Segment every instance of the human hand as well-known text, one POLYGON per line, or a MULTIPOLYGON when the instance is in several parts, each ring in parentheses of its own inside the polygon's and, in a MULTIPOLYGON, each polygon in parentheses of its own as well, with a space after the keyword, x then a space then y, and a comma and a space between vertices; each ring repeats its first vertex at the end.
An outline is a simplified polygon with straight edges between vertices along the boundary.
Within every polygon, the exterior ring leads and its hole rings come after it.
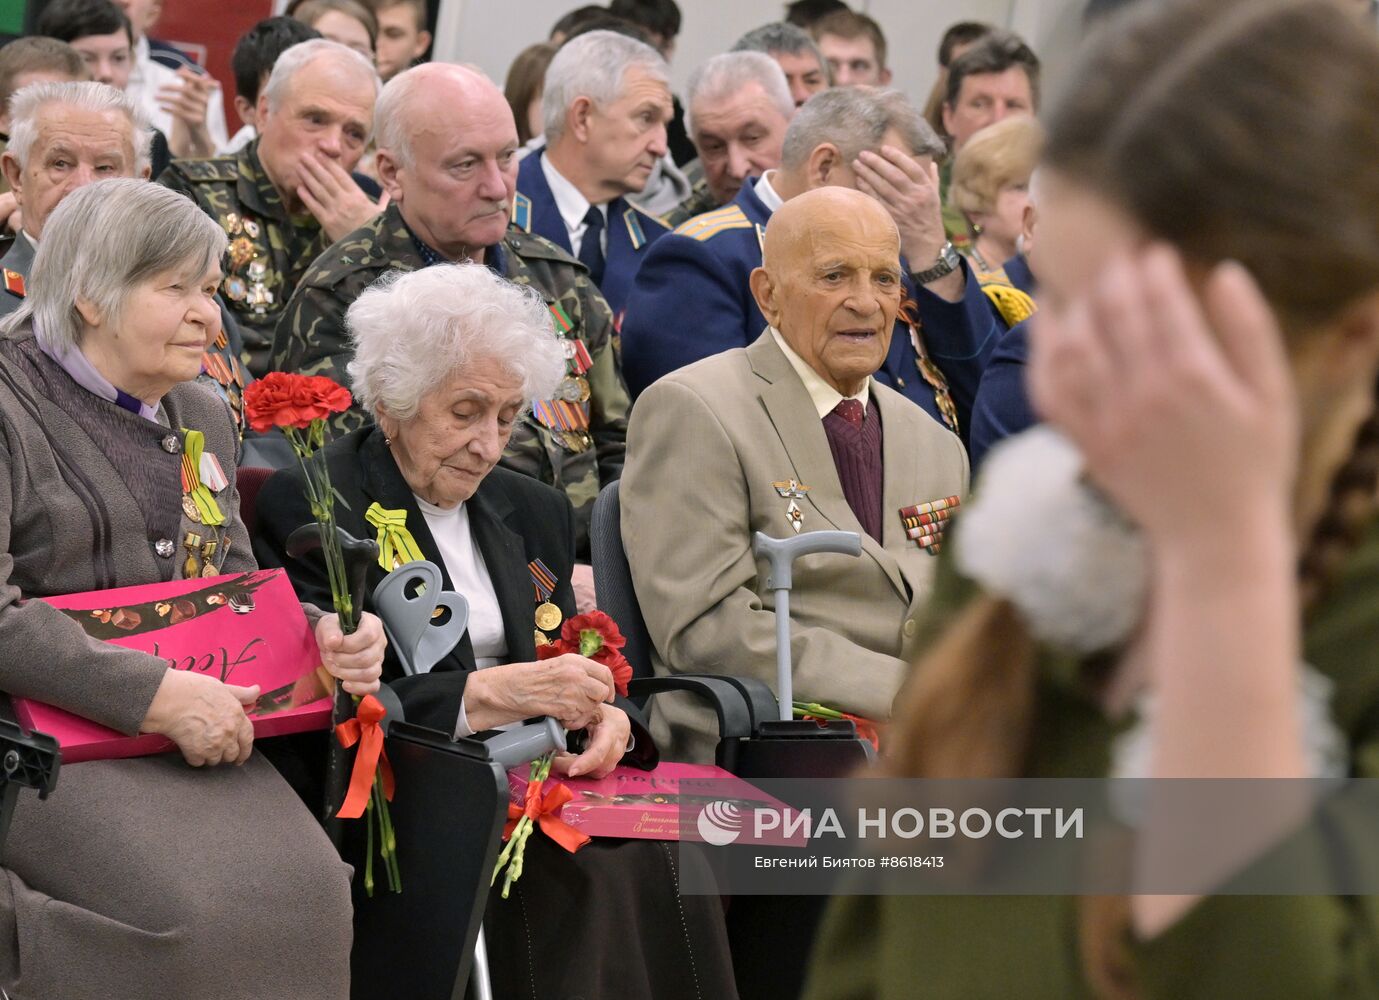
POLYGON ((878 152, 863 150, 853 165, 859 190, 875 198, 887 209, 899 231, 902 253, 914 269, 923 270, 933 265, 947 241, 943 223, 938 165, 930 160, 927 166, 895 146, 886 145, 878 152))
POLYGON ((299 161, 301 183, 297 189, 297 195, 320 224, 333 243, 361 226, 385 208, 389 200, 386 193, 375 203, 358 186, 348 172, 338 162, 307 155, 299 161))
POLYGON ((4 220, 4 228, 9 232, 18 236, 22 227, 22 214, 16 197, 12 191, 0 192, 0 220, 4 220))
POLYGON ((613 700, 615 689, 611 671, 601 664, 576 654, 566 654, 542 661, 502 665, 476 671, 467 679, 464 696, 465 712, 471 729, 479 731, 534 716, 545 715, 555 718, 567 729, 585 729, 598 715, 600 706, 613 700))
POLYGON ((587 738, 585 750, 577 756, 569 753, 557 753, 552 762, 554 771, 573 777, 585 775, 596 778, 606 777, 618 764, 627 750, 631 728, 629 718, 623 710, 615 706, 601 706, 596 717, 586 728, 587 738))
POLYGON ((597 609, 596 594, 592 566, 581 564, 575 564, 572 571, 571 583, 575 598, 577 613, 582 614, 597 609))
POLYGON ((173 126, 168 138, 170 151, 177 156, 214 156, 214 144, 207 125, 208 105, 216 89, 215 81, 208 75, 195 72, 185 66, 177 71, 179 83, 161 86, 155 96, 160 108, 172 116, 173 126))
POLYGON ((187 671, 169 669, 165 674, 141 725, 141 731, 166 736, 176 744, 186 760, 192 766, 215 765, 223 763, 242 764, 252 752, 253 728, 245 712, 259 699, 260 686, 244 687, 226 684, 208 675, 187 671))
POLYGON ((1223 263, 1212 270, 1199 303, 1176 251, 1161 245, 1108 264, 1092 293, 1064 309, 1042 309, 1034 319, 1028 380, 1032 402, 1045 419, 1069 436, 1083 453, 1090 478, 1157 543, 1195 546, 1211 540, 1231 525, 1259 520, 1246 516, 1258 512, 1271 522, 1286 521, 1296 469, 1299 432, 1292 380, 1278 321, 1251 276, 1237 263, 1223 263))
POLYGON ((363 613, 355 633, 343 635, 337 615, 327 614, 318 620, 315 630, 316 639, 324 665, 330 674, 340 680, 346 692, 358 696, 371 694, 379 690, 386 640, 380 620, 373 614, 363 613))

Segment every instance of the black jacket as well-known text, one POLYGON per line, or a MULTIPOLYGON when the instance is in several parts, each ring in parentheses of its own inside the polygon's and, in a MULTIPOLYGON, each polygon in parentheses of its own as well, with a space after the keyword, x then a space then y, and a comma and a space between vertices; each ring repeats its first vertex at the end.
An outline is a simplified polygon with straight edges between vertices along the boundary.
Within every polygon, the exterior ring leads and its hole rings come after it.
MULTIPOLYGON (((558 580, 552 600, 566 617, 576 613, 571 581, 576 533, 572 508, 563 493, 530 478, 497 466, 487 475, 468 504, 471 530, 489 572, 503 617, 510 660, 520 662, 535 660, 534 620, 535 600, 528 562, 540 558, 558 580)), ((425 558, 440 567, 446 590, 453 587, 430 530, 379 429, 371 426, 349 434, 327 446, 327 462, 332 483, 343 500, 334 506, 337 523, 356 538, 376 538, 376 531, 365 519, 365 512, 374 501, 387 509, 405 509, 407 526, 425 558)), ((300 560, 287 557, 285 539, 300 525, 314 521, 304 495, 302 471, 296 467, 277 472, 264 485, 255 504, 258 522, 254 546, 260 567, 285 567, 301 599, 328 609, 333 607, 327 575, 319 550, 300 560)), ((384 677, 402 701, 408 721, 452 733, 465 683, 475 662, 468 634, 426 674, 406 678, 391 650, 386 658, 384 677)), ((386 574, 376 560, 369 569, 363 610, 372 611, 371 593, 386 574)))

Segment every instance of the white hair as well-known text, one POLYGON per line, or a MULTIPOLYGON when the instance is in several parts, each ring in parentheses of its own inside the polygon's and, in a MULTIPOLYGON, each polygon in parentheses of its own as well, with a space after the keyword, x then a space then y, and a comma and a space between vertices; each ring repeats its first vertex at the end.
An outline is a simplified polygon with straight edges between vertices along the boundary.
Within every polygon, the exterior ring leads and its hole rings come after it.
POLYGON ((371 83, 376 100, 382 88, 382 83, 373 64, 362 54, 339 43, 321 37, 297 43, 283 51, 274 64, 268 80, 263 90, 269 110, 278 110, 295 75, 319 58, 332 58, 343 68, 353 71, 361 78, 366 79, 371 83))
POLYGON ((654 78, 669 86, 668 65, 662 56, 651 46, 621 33, 598 29, 578 36, 565 43, 556 54, 547 68, 542 97, 542 108, 545 136, 549 143, 563 133, 568 109, 578 97, 587 97, 599 108, 614 102, 622 95, 626 72, 633 67, 643 68, 654 78))
POLYGON ((404 422, 415 416, 423 399, 478 360, 493 360, 521 381, 524 400, 551 398, 566 369, 565 355, 546 304, 536 290, 509 282, 480 263, 434 265, 415 272, 390 272, 362 293, 348 309, 346 323, 354 348, 354 358, 347 366, 356 399, 377 420, 380 407, 392 418, 404 422))
POLYGON ((754 81, 759 85, 787 122, 795 114, 795 106, 784 71, 774 59, 763 53, 752 51, 737 51, 714 56, 695 70, 689 79, 685 109, 685 127, 691 138, 695 135, 693 124, 693 109, 701 100, 713 105, 732 97, 754 81))
POLYGON ((799 108, 787 129, 782 148, 782 166, 788 170, 796 169, 806 163, 813 150, 823 143, 833 143, 849 163, 865 150, 877 151, 887 130, 897 130, 915 156, 927 155, 936 160, 946 154, 946 147, 925 119, 904 94, 895 90, 866 87, 836 87, 815 94, 799 108))
POLYGON ((220 226, 187 197, 168 188, 141 179, 119 178, 90 183, 66 196, 45 221, 25 300, 9 323, 15 326, 31 315, 37 339, 47 347, 60 348, 78 344, 86 325, 76 307, 77 300, 88 301, 106 322, 118 323, 130 291, 146 280, 173 271, 195 282, 222 260, 228 240, 220 226))
POLYGON ((9 100, 10 128, 8 148, 22 170, 26 165, 42 126, 44 114, 52 105, 62 105, 93 113, 119 112, 128 120, 130 144, 134 155, 133 169, 139 174, 149 166, 152 131, 147 116, 137 104, 124 93, 108 85, 96 82, 82 81, 78 82, 42 82, 29 85, 14 93, 9 100))

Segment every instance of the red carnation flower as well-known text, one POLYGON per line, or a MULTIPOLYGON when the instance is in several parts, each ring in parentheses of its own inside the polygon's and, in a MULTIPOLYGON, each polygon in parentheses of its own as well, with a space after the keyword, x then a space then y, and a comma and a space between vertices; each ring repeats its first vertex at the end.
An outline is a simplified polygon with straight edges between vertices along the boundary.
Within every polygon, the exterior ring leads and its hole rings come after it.
POLYGON ((626 640, 611 617, 596 610, 569 618, 563 625, 559 639, 537 647, 537 660, 544 660, 569 653, 580 654, 609 668, 612 673, 616 691, 619 695, 626 696, 632 673, 632 666, 619 651, 625 644, 626 640))
POLYGON ((255 432, 265 433, 275 428, 308 429, 312 421, 348 410, 352 404, 351 393, 327 377, 274 372, 248 385, 244 393, 244 408, 249 425, 255 432))

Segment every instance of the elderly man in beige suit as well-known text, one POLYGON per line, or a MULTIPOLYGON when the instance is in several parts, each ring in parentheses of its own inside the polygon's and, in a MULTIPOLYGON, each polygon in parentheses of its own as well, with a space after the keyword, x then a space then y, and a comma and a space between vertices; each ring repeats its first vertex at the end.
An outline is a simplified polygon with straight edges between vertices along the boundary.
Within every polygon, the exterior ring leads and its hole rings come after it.
MULTIPOLYGON (((756 676, 772 684, 775 676, 774 601, 750 550, 756 530, 778 537, 811 530, 847 530, 862 535, 862 556, 810 555, 796 562, 791 608, 795 698, 884 721, 913 651, 917 617, 930 591, 943 523, 967 488, 968 464, 961 442, 912 402, 871 378, 886 357, 902 293, 897 229, 880 203, 854 190, 828 186, 794 198, 773 215, 764 235, 764 265, 751 274, 751 289, 769 326, 752 345, 703 360, 659 380, 640 397, 629 424, 627 463, 621 483, 622 532, 637 595, 652 638, 657 673, 710 672, 756 676)), ((677 695, 655 701, 657 737, 677 759, 710 760, 715 728, 710 712, 677 695)))

